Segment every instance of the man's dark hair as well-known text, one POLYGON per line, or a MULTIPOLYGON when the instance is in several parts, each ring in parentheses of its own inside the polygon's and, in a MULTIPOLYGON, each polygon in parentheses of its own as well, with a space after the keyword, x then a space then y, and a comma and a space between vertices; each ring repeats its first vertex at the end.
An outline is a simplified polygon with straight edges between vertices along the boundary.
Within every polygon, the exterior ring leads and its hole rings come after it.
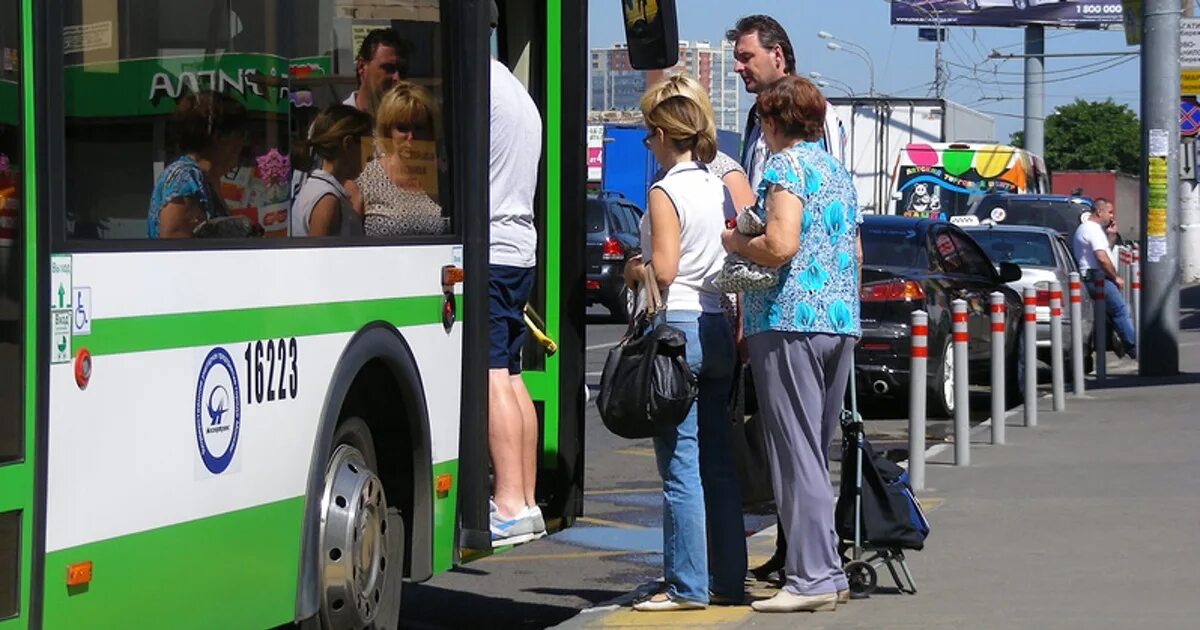
POLYGON ((1110 200, 1104 197, 1098 197, 1093 200, 1093 207, 1094 207, 1102 203, 1111 206, 1112 204, 1110 200))
POLYGON ((207 150, 221 137, 242 131, 248 119, 245 107, 230 96, 224 93, 205 90, 197 93, 189 93, 179 101, 171 117, 171 124, 180 150, 185 153, 201 153, 207 150))
POLYGON ((785 62, 785 73, 790 74, 795 74, 795 56, 793 47, 786 32, 777 20, 767 15, 751 15, 739 19, 734 28, 727 31, 726 39, 732 43, 736 43, 739 38, 750 33, 757 33, 760 44, 768 51, 778 45, 782 50, 785 62))
POLYGON ((364 39, 357 53, 357 59, 368 63, 373 59, 378 48, 382 46, 393 48, 399 54, 407 53, 407 48, 404 42, 392 28, 383 28, 370 31, 364 39))

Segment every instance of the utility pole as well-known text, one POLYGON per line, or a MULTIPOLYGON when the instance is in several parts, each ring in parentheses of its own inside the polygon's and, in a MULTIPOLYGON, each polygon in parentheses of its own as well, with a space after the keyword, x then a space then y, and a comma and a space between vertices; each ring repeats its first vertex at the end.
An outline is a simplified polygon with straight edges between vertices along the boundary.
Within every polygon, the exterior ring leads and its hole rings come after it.
POLYGON ((1044 158, 1045 154, 1045 139, 1044 128, 1045 120, 1044 51, 1044 26, 1039 24, 1025 26, 1025 73, 1024 96, 1024 149, 1044 158))
POLYGON ((1137 348, 1140 374, 1144 376, 1167 376, 1179 374, 1179 300, 1180 184, 1179 180, 1180 42, 1181 6, 1179 0, 1144 0, 1141 69, 1142 152, 1144 163, 1141 188, 1142 235, 1141 246, 1143 267, 1140 317, 1137 348))

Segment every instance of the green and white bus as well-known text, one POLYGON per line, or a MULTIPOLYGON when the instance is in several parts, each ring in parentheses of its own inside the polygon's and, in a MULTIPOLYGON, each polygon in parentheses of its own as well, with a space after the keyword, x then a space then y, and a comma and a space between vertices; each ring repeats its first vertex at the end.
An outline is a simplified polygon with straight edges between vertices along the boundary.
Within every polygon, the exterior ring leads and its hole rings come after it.
MULTIPOLYGON (((489 463, 487 455, 488 49, 526 84, 543 115, 545 129, 537 207, 539 262, 531 308, 542 315, 556 354, 531 341, 524 354, 524 378, 541 419, 538 499, 552 529, 569 526, 582 507, 584 301, 583 220, 585 173, 586 3, 573 0, 501 0, 500 25, 491 35, 486 0, 0 0, 0 628, 260 628, 299 623, 321 628, 395 627, 402 579, 419 581, 491 551, 488 530, 489 463), (344 99, 355 87, 354 52, 364 36, 375 28, 393 28, 406 43, 404 77, 427 88, 439 110, 425 184, 445 215, 447 233, 388 239, 287 237, 290 185, 280 162, 320 108, 344 99), (262 226, 265 238, 146 240, 148 196, 160 171, 175 158, 167 122, 178 96, 205 88, 229 93, 249 111, 246 152, 218 191, 232 211, 262 226)), ((627 11, 663 12, 656 21, 630 21, 633 49, 671 38, 655 29, 674 22, 672 3, 624 2, 627 11)))

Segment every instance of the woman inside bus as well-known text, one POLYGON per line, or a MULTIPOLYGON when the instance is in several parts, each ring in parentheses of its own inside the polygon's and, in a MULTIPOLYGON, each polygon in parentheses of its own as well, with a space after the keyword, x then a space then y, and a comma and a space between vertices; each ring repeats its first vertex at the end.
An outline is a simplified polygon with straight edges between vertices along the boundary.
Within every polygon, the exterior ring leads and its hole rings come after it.
POLYGON ((317 116, 310 129, 308 140, 299 144, 292 163, 302 170, 310 170, 295 198, 290 214, 291 237, 322 236, 362 236, 364 232, 362 217, 353 209, 349 194, 342 182, 351 181, 359 176, 363 169, 362 140, 372 134, 372 122, 369 115, 347 105, 338 104, 330 107, 317 116))
POLYGON ((633 605, 636 610, 657 611, 703 608, 710 603, 735 604, 743 602, 746 555, 739 487, 730 452, 727 404, 731 386, 735 350, 732 330, 721 304, 721 294, 711 283, 725 259, 720 240, 727 212, 733 212, 722 182, 704 166, 716 156, 716 136, 712 110, 705 102, 679 95, 659 100, 653 88, 643 98, 641 107, 648 132, 645 142, 666 171, 648 192, 648 210, 641 220, 642 255, 626 264, 626 283, 636 287, 646 279, 645 264, 652 267, 666 304, 666 322, 682 331, 687 338, 686 358, 699 383, 699 394, 687 417, 677 426, 662 427, 654 439, 657 466, 663 480, 665 589, 633 605))
POLYGON ((435 112, 430 95, 421 87, 408 81, 400 81, 385 93, 376 112, 375 131, 378 156, 366 166, 355 184, 361 193, 366 235, 379 237, 442 234, 448 231, 448 221, 437 202, 430 197, 421 180, 437 185, 438 171, 433 131, 435 112))
POLYGON ((245 107, 224 93, 204 91, 189 94, 181 99, 172 116, 171 122, 182 156, 167 166, 155 183, 148 213, 148 237, 152 239, 165 238, 191 238, 197 227, 213 219, 229 216, 229 210, 218 193, 221 176, 236 166, 245 142, 244 130, 247 119, 245 107))
POLYGON ((742 296, 745 333, 770 460, 774 493, 787 543, 785 563, 786 584, 773 598, 751 603, 755 611, 772 612, 832 610, 849 595, 834 531, 834 499, 828 471, 828 451, 842 409, 856 337, 860 336, 858 285, 858 213, 854 187, 846 170, 820 146, 826 103, 820 91, 808 80, 790 75, 758 94, 757 106, 764 137, 770 152, 757 196, 768 216, 765 235, 750 237, 729 229, 722 234, 726 249, 761 265, 783 267, 780 283, 768 289, 745 292, 742 296))

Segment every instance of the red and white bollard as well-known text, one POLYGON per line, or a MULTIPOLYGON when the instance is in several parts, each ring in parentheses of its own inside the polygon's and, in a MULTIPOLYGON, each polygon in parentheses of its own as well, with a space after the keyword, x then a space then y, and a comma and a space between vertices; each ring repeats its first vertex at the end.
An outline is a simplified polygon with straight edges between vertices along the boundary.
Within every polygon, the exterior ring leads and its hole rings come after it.
POLYGON ((1080 397, 1084 395, 1085 389, 1084 354, 1082 312, 1082 284, 1078 273, 1072 272, 1069 276, 1071 338, 1072 350, 1073 385, 1074 396, 1080 397))
POLYGON ((1023 297, 1024 310, 1024 426, 1032 427, 1037 425, 1037 352, 1036 309, 1037 305, 1036 294, 1036 289, 1030 287, 1025 289, 1023 297))
POLYGON ((1102 382, 1106 380, 1107 330, 1107 315, 1105 295, 1105 272, 1101 270, 1092 270, 1093 280, 1094 326, 1094 337, 1095 367, 1097 381, 1102 382))
POLYGON ((1141 281, 1140 250, 1136 243, 1133 250, 1132 279, 1131 283, 1129 306, 1131 310, 1132 321, 1134 330, 1134 340, 1136 344, 1140 335, 1140 297, 1141 281))
POLYGON ((1000 292, 993 292, 990 296, 991 336, 991 442, 998 445, 1005 443, 1006 388, 1005 343, 1006 322, 1005 313, 1005 295, 1000 292))
POLYGON ((1050 301, 1051 362, 1052 372, 1053 411, 1058 412, 1065 410, 1064 362, 1062 338, 1062 298, 1061 283, 1054 281, 1050 283, 1051 296, 1050 301))
POLYGON ((925 448, 927 373, 928 347, 928 314, 919 310, 912 313, 911 328, 910 390, 909 403, 909 444, 908 471, 910 484, 914 490, 923 490, 925 486, 925 448))
POLYGON ((954 420, 955 466, 970 466, 969 387, 969 373, 967 305, 965 300, 957 299, 952 302, 952 339, 954 358, 954 420))

